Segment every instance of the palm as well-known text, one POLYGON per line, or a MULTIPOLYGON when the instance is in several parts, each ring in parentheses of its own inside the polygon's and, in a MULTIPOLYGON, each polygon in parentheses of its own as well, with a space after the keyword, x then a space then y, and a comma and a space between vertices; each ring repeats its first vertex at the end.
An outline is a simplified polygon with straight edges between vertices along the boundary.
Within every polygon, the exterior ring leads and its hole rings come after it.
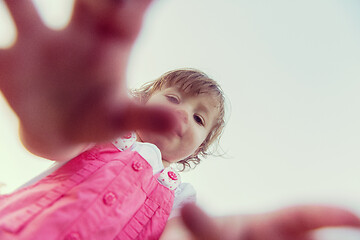
MULTIPOLYGON (((54 31, 44 26, 30 1, 26 0, 13 1, 7 0, 6 2, 14 18, 18 31, 18 37, 15 45, 11 49, 0 50, 0 88, 5 97, 20 119, 24 127, 38 134, 55 134, 78 140, 101 140, 110 138, 122 131, 134 128, 155 128, 139 120, 139 115, 166 119, 164 112, 159 110, 147 111, 146 109, 130 107, 131 103, 127 97, 125 79, 127 61, 132 46, 140 29, 143 15, 150 1, 129 1, 121 5, 121 1, 101 1, 102 3, 80 0, 76 2, 72 20, 70 24, 64 31, 54 31)), ((157 128, 164 125, 158 124, 157 128)))

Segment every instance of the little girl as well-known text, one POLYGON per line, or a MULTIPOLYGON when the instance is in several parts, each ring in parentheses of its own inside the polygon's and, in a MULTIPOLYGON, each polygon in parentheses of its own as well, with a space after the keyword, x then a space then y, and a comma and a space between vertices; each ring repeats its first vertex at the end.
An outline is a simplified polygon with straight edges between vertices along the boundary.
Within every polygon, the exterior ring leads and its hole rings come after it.
POLYGON ((200 163, 200 157, 207 155, 209 146, 219 138, 224 126, 224 99, 222 91, 218 84, 202 72, 192 69, 181 69, 166 73, 158 79, 145 85, 141 89, 133 91, 133 95, 143 104, 150 106, 159 106, 173 110, 178 121, 173 131, 163 134, 141 130, 126 134, 110 143, 103 143, 88 147, 72 160, 56 164, 42 179, 33 181, 14 193, 0 199, 0 239, 81 239, 159 239, 168 219, 178 215, 178 211, 184 203, 195 201, 195 191, 190 184, 182 183, 178 172, 171 166, 174 162, 184 169, 200 163))
POLYGON ((0 91, 20 120, 22 142, 29 151, 39 156, 58 161, 57 165, 38 179, 10 195, 0 197, 0 239, 157 239, 164 228, 161 239, 180 239, 219 240, 227 239, 256 240, 275 239, 294 240, 308 240, 312 231, 321 227, 339 226, 360 227, 360 219, 352 213, 341 208, 321 206, 297 206, 266 213, 244 216, 238 215, 210 217, 193 204, 186 204, 181 211, 181 219, 176 217, 178 208, 184 203, 194 201, 195 193, 190 184, 181 183, 179 174, 168 165, 175 162, 185 167, 198 163, 201 155, 207 155, 209 145, 218 139, 223 127, 223 100, 220 88, 204 74, 194 70, 183 70, 171 72, 139 91, 135 91, 134 95, 142 104, 134 104, 128 99, 125 84, 126 67, 131 49, 141 28, 142 20, 151 0, 129 1, 116 1, 76 0, 71 21, 63 31, 51 31, 43 23, 31 1, 25 0, 4 0, 10 12, 17 29, 17 40, 9 49, 0 49, 0 91), (177 125, 173 126, 174 119, 167 109, 175 112, 177 125), (109 143, 102 143, 119 135, 124 136, 109 143), (137 133, 120 134, 137 128, 137 133), (88 142, 102 142, 95 145, 88 142))

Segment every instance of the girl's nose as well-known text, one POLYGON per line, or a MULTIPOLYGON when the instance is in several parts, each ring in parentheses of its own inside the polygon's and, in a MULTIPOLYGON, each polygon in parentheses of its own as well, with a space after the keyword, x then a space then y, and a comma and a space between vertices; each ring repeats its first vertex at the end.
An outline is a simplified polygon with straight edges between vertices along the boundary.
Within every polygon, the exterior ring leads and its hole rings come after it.
POLYGON ((188 122, 188 113, 186 111, 179 109, 177 110, 176 111, 176 115, 180 121, 185 123, 186 125, 188 122))

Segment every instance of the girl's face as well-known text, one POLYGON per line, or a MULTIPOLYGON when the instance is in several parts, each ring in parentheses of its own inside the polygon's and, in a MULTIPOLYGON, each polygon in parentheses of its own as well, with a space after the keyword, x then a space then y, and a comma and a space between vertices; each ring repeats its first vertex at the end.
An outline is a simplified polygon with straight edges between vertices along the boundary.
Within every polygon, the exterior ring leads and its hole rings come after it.
POLYGON ((219 113, 217 106, 217 101, 208 94, 191 95, 184 93, 175 87, 171 87, 156 92, 151 96, 145 105, 153 105, 162 106, 173 109, 178 120, 178 123, 173 131, 167 134, 161 134, 143 131, 137 131, 138 135, 141 141, 155 144, 161 150, 164 165, 168 165, 171 163, 177 162, 191 155, 196 151, 206 138, 212 129, 219 113))

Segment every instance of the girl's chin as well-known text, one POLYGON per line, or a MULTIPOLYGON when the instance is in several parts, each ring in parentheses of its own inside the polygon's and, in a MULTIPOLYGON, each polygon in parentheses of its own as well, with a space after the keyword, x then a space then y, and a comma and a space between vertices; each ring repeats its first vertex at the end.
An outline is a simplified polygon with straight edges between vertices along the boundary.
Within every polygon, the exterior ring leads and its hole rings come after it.
POLYGON ((165 160, 162 160, 163 165, 165 168, 169 166, 170 166, 171 163, 165 160))
POLYGON ((173 155, 175 154, 169 155, 171 154, 162 154, 163 163, 165 161, 170 164, 178 162, 180 158, 175 158, 173 157, 177 157, 173 155))

